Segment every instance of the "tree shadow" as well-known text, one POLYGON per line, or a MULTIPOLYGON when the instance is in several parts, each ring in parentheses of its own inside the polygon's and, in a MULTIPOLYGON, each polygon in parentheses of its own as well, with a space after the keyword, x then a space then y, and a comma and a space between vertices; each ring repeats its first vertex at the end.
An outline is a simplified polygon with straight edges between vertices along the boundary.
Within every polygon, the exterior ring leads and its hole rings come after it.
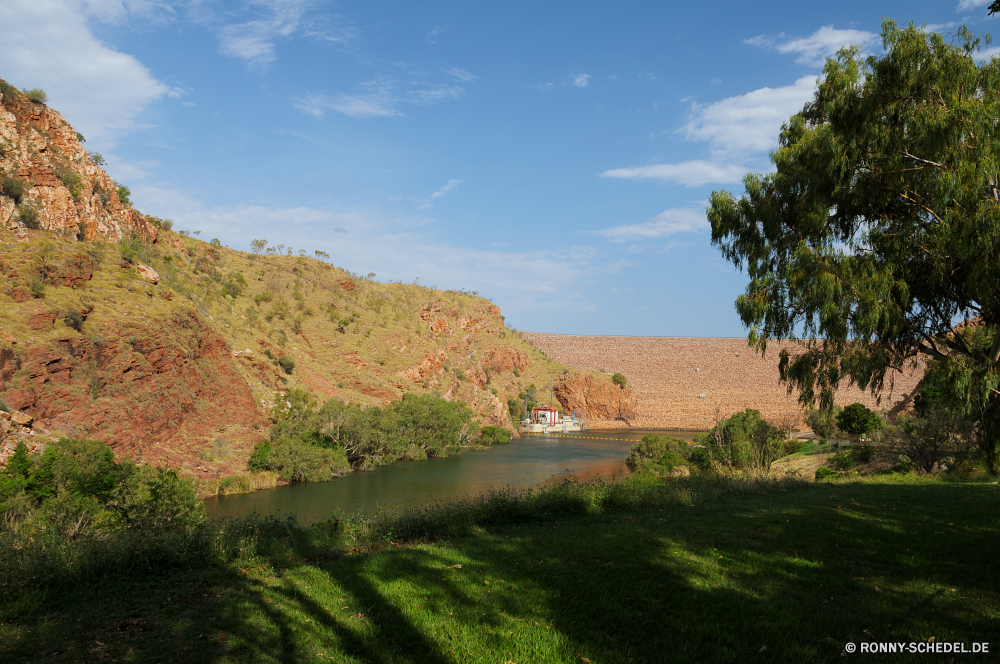
POLYGON ((827 661, 840 657, 847 641, 988 641, 1000 612, 997 563, 989 554, 998 534, 994 519, 1000 499, 997 489, 978 485, 838 485, 753 497, 525 524, 433 544, 302 560, 315 552, 303 543, 272 574, 264 561, 257 568, 188 570, 156 578, 124 581, 47 598, 6 626, 7 645, 0 645, 0 659, 7 661, 81 661, 100 660, 227 662, 355 661, 360 662, 550 661, 637 662, 688 661, 827 661))

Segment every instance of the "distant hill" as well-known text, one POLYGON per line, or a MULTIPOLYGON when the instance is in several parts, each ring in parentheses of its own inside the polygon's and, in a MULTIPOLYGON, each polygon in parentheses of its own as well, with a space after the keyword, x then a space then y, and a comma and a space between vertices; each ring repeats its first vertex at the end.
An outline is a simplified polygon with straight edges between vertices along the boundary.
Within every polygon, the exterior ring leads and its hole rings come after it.
POLYGON ((386 405, 408 392, 429 393, 469 404, 482 422, 514 430, 507 403, 533 383, 543 398, 552 384, 566 407, 602 418, 630 410, 632 397, 596 371, 578 372, 549 359, 505 325, 499 307, 465 292, 435 290, 415 285, 378 283, 292 249, 256 242, 254 255, 174 232, 171 222, 136 212, 126 195, 83 148, 79 136, 59 114, 0 81, 0 275, 0 396, 10 409, 34 418, 30 428, 4 422, 0 432, 0 462, 20 438, 36 444, 56 435, 88 436, 108 442, 117 453, 176 468, 202 479, 220 478, 243 470, 252 447, 264 437, 272 403, 291 387, 306 388, 321 401, 333 397, 370 405, 386 405))

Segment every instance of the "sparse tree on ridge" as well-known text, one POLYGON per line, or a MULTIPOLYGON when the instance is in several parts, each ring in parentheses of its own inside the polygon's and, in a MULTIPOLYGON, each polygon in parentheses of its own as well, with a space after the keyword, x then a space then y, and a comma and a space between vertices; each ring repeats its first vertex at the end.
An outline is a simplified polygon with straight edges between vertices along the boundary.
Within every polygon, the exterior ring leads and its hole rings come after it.
POLYGON ((890 373, 923 356, 943 364, 952 403, 976 417, 980 444, 993 471, 997 472, 1000 437, 1000 242, 1000 145, 996 122, 1000 109, 1000 58, 978 65, 979 38, 962 26, 953 45, 939 35, 887 21, 883 25, 884 55, 863 56, 857 47, 843 49, 827 62, 816 96, 782 128, 778 148, 771 154, 776 173, 747 175, 743 198, 725 191, 713 192, 708 212, 713 242, 727 259, 749 272, 750 282, 735 304, 753 345, 763 353, 769 339, 805 338, 799 353, 780 353, 780 377, 799 390, 801 402, 830 408, 835 390, 844 379, 878 394, 890 373))

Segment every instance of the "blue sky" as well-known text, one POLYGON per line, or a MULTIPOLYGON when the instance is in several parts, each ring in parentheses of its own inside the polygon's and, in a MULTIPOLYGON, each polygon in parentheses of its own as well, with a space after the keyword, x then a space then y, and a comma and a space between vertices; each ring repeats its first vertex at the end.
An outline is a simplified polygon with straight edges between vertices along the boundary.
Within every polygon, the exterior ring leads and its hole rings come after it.
POLYGON ((940 2, 495 3, 262 0, 243 2, 128 0, 5 0, 0 6, 0 76, 18 87, 38 87, 106 159, 110 175, 131 187, 136 208, 243 250, 255 237, 298 249, 326 251, 335 265, 382 280, 477 291, 502 307, 508 323, 519 329, 557 333, 671 336, 744 336, 732 303, 746 282, 710 245, 704 209, 712 189, 740 190, 745 172, 766 169, 779 127, 811 97, 825 57, 849 42, 878 53, 881 18, 915 22, 947 34, 963 23, 982 33, 993 29, 983 0, 940 2))

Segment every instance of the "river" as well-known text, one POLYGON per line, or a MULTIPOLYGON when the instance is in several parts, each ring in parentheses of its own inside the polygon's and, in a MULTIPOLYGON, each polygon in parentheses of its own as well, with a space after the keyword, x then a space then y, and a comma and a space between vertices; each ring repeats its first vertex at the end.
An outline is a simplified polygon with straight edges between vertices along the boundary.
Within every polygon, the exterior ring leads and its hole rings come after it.
POLYGON ((367 472, 351 472, 345 477, 326 482, 300 483, 244 494, 208 498, 205 502, 210 519, 252 514, 283 516, 294 515, 305 524, 328 518, 335 513, 346 514, 482 493, 491 488, 536 486, 552 478, 601 476, 608 478, 623 477, 629 472, 624 462, 633 444, 649 433, 658 433, 692 441, 694 432, 591 431, 574 434, 544 435, 531 433, 506 445, 496 445, 484 450, 469 450, 452 457, 422 461, 402 461, 367 472))

